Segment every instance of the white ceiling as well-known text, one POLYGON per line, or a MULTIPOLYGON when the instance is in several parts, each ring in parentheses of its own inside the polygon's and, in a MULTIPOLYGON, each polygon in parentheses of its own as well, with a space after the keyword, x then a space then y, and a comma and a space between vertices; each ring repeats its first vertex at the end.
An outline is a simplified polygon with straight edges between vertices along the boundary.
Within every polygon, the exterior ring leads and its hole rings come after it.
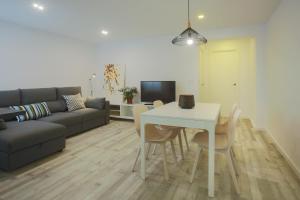
MULTIPOLYGON (((91 42, 100 42, 107 39, 125 39, 136 37, 147 37, 157 35, 175 35, 180 33, 186 26, 187 0, 35 0, 0 0, 0 19, 68 36, 91 42), (46 8, 44 12, 38 12, 31 7, 32 2, 37 2, 43 4, 46 8), (104 38, 100 33, 101 29, 107 29, 110 33, 108 38, 104 38)), ((278 4, 280 0, 190 0, 191 8, 191 19, 193 28, 200 32, 205 29, 234 27, 260 24, 266 22, 278 4), (201 21, 197 19, 197 15, 201 13, 205 14, 206 18, 201 21)))

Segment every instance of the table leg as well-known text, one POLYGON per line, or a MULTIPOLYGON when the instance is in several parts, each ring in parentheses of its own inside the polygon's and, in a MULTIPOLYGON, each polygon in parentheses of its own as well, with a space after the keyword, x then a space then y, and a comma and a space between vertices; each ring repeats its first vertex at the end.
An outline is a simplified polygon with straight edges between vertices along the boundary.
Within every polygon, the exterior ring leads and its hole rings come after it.
POLYGON ((214 197, 214 181, 215 163, 215 125, 211 125, 208 130, 209 132, 209 137, 208 160, 209 160, 208 165, 208 196, 210 197, 214 197))
POLYGON ((141 116, 141 122, 140 137, 141 153, 140 157, 141 159, 141 176, 144 181, 146 177, 146 167, 145 150, 145 124, 143 119, 141 116))

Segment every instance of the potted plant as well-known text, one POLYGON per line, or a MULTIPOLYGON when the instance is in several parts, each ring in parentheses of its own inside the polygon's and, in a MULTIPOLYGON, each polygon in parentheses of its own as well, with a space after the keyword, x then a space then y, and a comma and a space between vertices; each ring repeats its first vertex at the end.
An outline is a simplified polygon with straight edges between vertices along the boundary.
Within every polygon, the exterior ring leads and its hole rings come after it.
POLYGON ((123 101, 125 101, 126 99, 127 103, 128 104, 132 104, 133 97, 138 93, 137 90, 137 88, 135 87, 126 87, 122 88, 118 91, 122 92, 123 96, 123 101))

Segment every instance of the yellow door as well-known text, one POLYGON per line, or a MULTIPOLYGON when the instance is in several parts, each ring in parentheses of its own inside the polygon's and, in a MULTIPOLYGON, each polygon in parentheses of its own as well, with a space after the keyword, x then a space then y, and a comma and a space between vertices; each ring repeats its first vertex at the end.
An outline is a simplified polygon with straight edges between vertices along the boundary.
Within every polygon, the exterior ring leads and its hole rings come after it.
POLYGON ((221 114, 223 116, 228 116, 234 103, 238 103, 242 109, 244 116, 255 119, 256 85, 255 49, 255 40, 252 38, 245 38, 247 39, 225 40, 211 41, 206 45, 202 46, 200 50, 200 101, 205 102, 219 103, 222 105, 221 114))

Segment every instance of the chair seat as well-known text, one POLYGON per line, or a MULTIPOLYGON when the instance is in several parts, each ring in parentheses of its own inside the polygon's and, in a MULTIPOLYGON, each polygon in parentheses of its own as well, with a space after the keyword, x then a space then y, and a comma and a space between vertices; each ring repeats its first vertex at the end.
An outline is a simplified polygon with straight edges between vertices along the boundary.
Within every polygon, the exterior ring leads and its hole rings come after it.
POLYGON ((175 130, 179 131, 184 128, 180 127, 173 126, 163 125, 155 125, 156 127, 157 128, 161 130, 168 130, 177 131, 175 130))
POLYGON ((227 123, 223 123, 225 124, 220 124, 216 125, 215 129, 215 133, 218 134, 226 134, 227 132, 228 127, 227 123))
MULTIPOLYGON (((156 125, 152 124, 147 124, 145 127, 145 137, 147 142, 156 142, 158 143, 165 142, 173 138, 175 133, 169 130, 159 130, 156 125)), ((178 133, 176 133, 175 138, 177 134, 178 133)))
MULTIPOLYGON (((196 133, 192 140, 192 142, 196 143, 200 145, 204 148, 208 148, 209 135, 207 131, 203 131, 205 132, 200 132, 196 133)), ((216 134, 215 137, 215 149, 220 150, 226 149, 228 146, 228 139, 226 134, 216 134)))
POLYGON ((156 128, 164 134, 164 132, 171 132, 170 139, 175 139, 178 134, 180 134, 182 128, 180 127, 171 126, 163 125, 155 125, 156 128))

